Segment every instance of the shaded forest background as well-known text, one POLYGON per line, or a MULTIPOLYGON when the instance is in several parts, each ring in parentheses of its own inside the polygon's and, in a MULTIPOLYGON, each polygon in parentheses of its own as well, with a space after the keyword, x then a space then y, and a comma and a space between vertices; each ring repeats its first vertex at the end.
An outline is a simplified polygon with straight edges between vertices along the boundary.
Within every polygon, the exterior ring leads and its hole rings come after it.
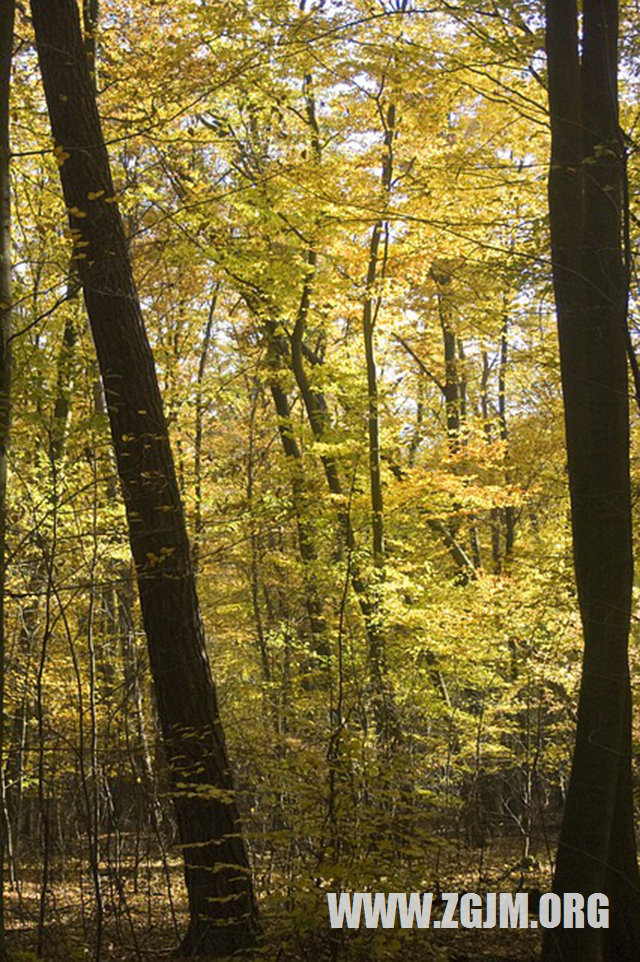
MULTIPOLYGON (((326 890, 430 891, 548 889, 575 731, 581 636, 573 576, 562 408, 547 223, 549 133, 542 10, 535 2, 464 4, 227 2, 105 0, 84 6, 85 41, 95 69, 99 108, 169 426, 194 559, 201 609, 267 941, 266 959, 467 958, 457 936, 328 933, 326 890)), ((8 481, 4 805, 8 828, 6 913, 13 946, 59 958, 142 958, 172 946, 186 919, 179 848, 103 392, 76 272, 84 253, 70 229, 58 182, 65 150, 51 141, 28 11, 17 6, 12 99, 13 309, 13 419, 8 481)), ((635 256, 638 9, 622 4, 621 123, 626 135, 631 206, 628 255, 635 256)), ((488 950, 496 957, 525 959, 536 950, 531 935, 498 933, 488 950)), ((633 273, 630 328, 635 339, 637 278, 633 273)), ((640 482, 634 448, 631 485, 635 504, 640 482)), ((165 560, 161 553, 147 555, 149 573, 165 560)))

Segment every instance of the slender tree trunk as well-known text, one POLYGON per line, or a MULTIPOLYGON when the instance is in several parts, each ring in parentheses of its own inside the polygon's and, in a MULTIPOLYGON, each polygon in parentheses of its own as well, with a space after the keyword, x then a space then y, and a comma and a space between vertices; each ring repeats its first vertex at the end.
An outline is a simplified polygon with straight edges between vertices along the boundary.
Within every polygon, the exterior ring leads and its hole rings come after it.
POLYGON ((250 529, 250 586, 258 649, 262 668, 263 682, 267 690, 267 713, 271 712, 277 734, 279 730, 277 711, 271 703, 271 694, 272 671, 260 600, 260 534, 255 514, 254 502, 255 462, 255 429, 256 415, 260 393, 259 383, 254 383, 249 386, 251 405, 249 421, 249 433, 246 469, 246 495, 250 529))
POLYGON ((204 378, 207 364, 215 314, 220 286, 220 281, 215 283, 210 302, 206 325, 204 330, 196 383, 195 419, 194 458, 195 490, 195 510, 194 533, 192 549, 194 572, 198 575, 201 548, 204 531, 204 523, 202 507, 202 449, 204 414, 205 409, 204 398, 204 378))
MULTIPOLYGON (((498 419, 500 438, 505 445, 504 452, 505 461, 508 461, 509 454, 508 449, 509 434, 506 409, 506 380, 508 365, 508 332, 509 328, 508 317, 505 312, 500 338, 500 353, 498 375, 498 419)), ((507 505, 504 509, 504 559, 507 564, 511 559, 514 547, 516 519, 514 505, 507 505)), ((505 481, 509 482, 511 473, 507 465, 505 481)))
POLYGON ((434 263, 429 272, 437 287, 437 296, 438 312, 443 338, 445 377, 443 384, 448 443, 451 453, 457 453, 461 442, 461 388, 458 367, 458 343, 451 310, 451 272, 448 266, 434 263))
POLYGON ((17 654, 14 659, 14 670, 20 679, 17 686, 14 679, 14 693, 18 706, 11 722, 11 734, 6 740, 6 758, 4 770, 8 819, 13 863, 10 867, 12 880, 19 881, 20 843, 22 834, 24 771, 28 737, 28 722, 35 714, 32 671, 36 646, 41 593, 45 590, 47 575, 45 558, 38 558, 34 564, 27 591, 32 597, 20 612, 20 626, 17 644, 17 654))
MULTIPOLYGON (((362 612, 369 650, 375 703, 376 725, 380 740, 384 743, 389 743, 398 735, 394 697, 382 670, 383 661, 380 655, 384 650, 384 635, 376 599, 370 597, 367 584, 354 556, 356 541, 337 460, 332 454, 322 454, 321 459, 329 489, 338 502, 338 523, 350 560, 351 583, 362 612)), ((309 379, 304 362, 303 340, 311 293, 311 281, 316 263, 316 252, 308 251, 310 273, 305 284, 300 306, 291 338, 291 366, 299 388, 313 435, 318 440, 323 440, 328 425, 329 413, 324 394, 313 387, 309 379)))
POLYGON ((62 341, 58 358, 56 393, 52 421, 49 450, 52 471, 57 471, 64 454, 71 413, 71 397, 73 389, 76 346, 78 338, 78 319, 75 315, 74 303, 79 292, 79 288, 74 259, 75 248, 70 266, 67 287, 68 313, 64 327, 62 341))
POLYGON ((558 850, 554 884, 556 892, 605 893, 610 899, 610 928, 548 929, 542 954, 546 962, 631 962, 640 958, 640 888, 633 823, 630 738, 631 710, 628 653, 633 569, 629 465, 629 419, 626 357, 628 284, 621 249, 624 161, 618 121, 617 82, 618 9, 616 0, 583 0, 583 36, 579 42, 577 0, 547 0, 546 9, 552 148, 549 181, 549 199, 554 285, 558 321, 571 501, 575 573, 584 635, 584 658, 574 756, 558 850))
POLYGON ((143 693, 141 686, 134 628, 134 590, 133 569, 129 572, 125 571, 117 598, 119 627, 120 651, 123 669, 124 683, 123 701, 126 706, 125 728, 129 731, 129 726, 136 741, 131 753, 136 772, 140 777, 149 799, 151 809, 159 815, 159 805, 155 788, 154 776, 145 721, 143 693))
MULTIPOLYGON (((368 394, 367 406, 368 412, 369 479, 370 485, 373 564, 377 574, 381 576, 384 566, 385 555, 384 540, 384 516, 380 443, 380 406, 375 355, 374 333, 381 297, 374 294, 374 287, 379 277, 384 277, 388 240, 388 223, 381 218, 374 225, 370 240, 363 313, 363 333, 368 394), (382 254, 382 270, 378 270, 382 254)), ((393 167, 393 141, 395 134, 395 106, 391 103, 386 114, 385 152, 381 180, 386 204, 390 192, 393 167)))
MULTIPOLYGON (((444 382, 440 384, 444 399, 449 453, 452 457, 459 453, 466 443, 466 380, 462 374, 461 365, 464 360, 464 351, 453 321, 452 300, 452 263, 434 261, 430 269, 430 275, 437 285, 438 312, 443 339, 443 347, 445 374, 444 382)), ((452 552, 460 567, 458 582, 466 585, 470 577, 475 577, 482 564, 482 559, 475 518, 470 516, 469 550, 464 550, 464 563, 457 552, 452 552)), ((460 522, 455 518, 444 526, 454 544, 460 544, 459 532, 460 522)), ((462 510, 462 505, 455 501, 453 506, 456 512, 462 510)), ((460 465, 454 461, 453 471, 459 473, 460 465)))
MULTIPOLYGON (((317 562, 317 552, 312 526, 309 522, 305 480, 302 465, 302 455, 293 430, 289 399, 279 382, 277 374, 281 361, 287 358, 288 350, 285 338, 278 334, 275 321, 266 321, 270 361, 273 371, 273 376, 270 381, 270 390, 278 418, 279 433, 283 450, 291 468, 292 497, 297 526, 299 551, 302 562, 305 587, 305 604, 311 633, 313 653, 323 659, 325 669, 329 650, 323 600, 316 570, 317 562)), ((309 127, 311 152, 317 167, 321 164, 322 155, 312 76, 309 72, 303 79, 306 118, 309 127)), ((309 309, 311 286, 317 263, 316 251, 311 247, 307 254, 308 274, 304 282, 300 309, 304 320, 309 309)), ((300 9, 305 9, 302 1, 300 9)))
MULTIPOLYGON (((457 351, 459 391, 459 411, 461 430, 461 443, 464 447, 468 444, 467 415, 467 388, 466 357, 463 343, 461 339, 456 336, 457 351)), ((474 568, 478 571, 482 570, 482 553, 478 529, 477 515, 469 515, 469 552, 474 568)))
POLYGON ((308 518, 309 507, 302 464, 302 454, 294 433, 289 399, 279 380, 278 373, 282 360, 287 357, 288 351, 285 338, 277 333, 275 321, 265 321, 265 326, 271 375, 269 382, 270 391, 278 419, 278 428, 282 448, 290 468, 292 501, 296 521, 299 550, 303 568, 305 603, 311 636, 313 653, 325 659, 329 652, 322 598, 317 575, 317 553, 312 527, 308 518))
POLYGON ((11 287, 11 205, 10 180, 10 84, 15 6, 14 0, 0 0, 0 791, 3 799, 0 808, 0 959, 6 959, 4 904, 4 865, 8 834, 4 794, 4 751, 5 615, 7 480, 7 460, 10 426, 11 382, 11 353, 10 349, 12 292, 11 287))
MULTIPOLYGON (((383 732, 389 727, 390 690, 386 676, 385 632, 382 593, 385 574, 385 548, 384 507, 381 465, 380 430, 380 409, 374 333, 382 297, 374 292, 376 282, 385 276, 389 237, 389 225, 383 217, 374 224, 370 239, 362 322, 367 382, 368 451, 373 572, 367 590, 375 631, 370 634, 370 670, 379 730, 383 732)), ((385 113, 380 112, 385 126, 384 153, 381 175, 381 184, 384 205, 388 205, 393 173, 393 150, 396 122, 396 108, 392 102, 385 113)))
MULTIPOLYGON (((427 523, 443 540, 459 570, 458 577, 461 583, 465 583, 469 580, 477 578, 478 574, 475 561, 457 539, 453 530, 441 521, 432 519, 427 523)), ((395 333, 394 337, 417 364, 422 373, 439 389, 446 401, 445 385, 435 376, 404 338, 395 333)), ((410 450, 409 466, 413 467, 413 457, 410 450)), ((422 423, 422 412, 418 421, 422 423)))
POLYGON ((142 612, 184 860, 190 912, 189 927, 181 948, 184 954, 225 955, 255 942, 256 914, 251 878, 205 644, 184 517, 153 360, 144 327, 83 44, 76 0, 32 0, 31 6, 40 63, 70 226, 77 240, 77 261, 104 387, 137 576, 142 612))
MULTIPOLYGON (((484 434, 488 443, 492 442, 492 422, 490 417, 488 392, 489 386, 490 365, 487 352, 483 349, 482 356, 483 364, 480 391, 480 401, 484 434)), ((501 509, 495 506, 490 512, 491 538, 493 568, 495 574, 500 574, 502 567, 501 530, 501 509)))

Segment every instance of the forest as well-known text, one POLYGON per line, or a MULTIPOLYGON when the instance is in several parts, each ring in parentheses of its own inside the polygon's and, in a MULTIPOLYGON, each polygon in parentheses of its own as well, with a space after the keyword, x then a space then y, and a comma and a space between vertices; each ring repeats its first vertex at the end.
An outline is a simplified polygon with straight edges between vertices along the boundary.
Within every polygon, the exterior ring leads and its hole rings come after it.
POLYGON ((635 834, 638 811, 638 596, 632 568, 638 546, 640 369, 638 304, 640 35, 636 0, 4 0, 0 0, 0 962, 230 958, 271 962, 639 962, 640 890, 635 834), (331 893, 432 896, 433 925, 330 924, 331 893), (466 895, 488 912, 491 892, 525 896, 528 909, 510 926, 490 923, 445 925, 447 893, 466 895), (552 924, 542 910, 566 894, 607 899, 609 924, 552 924))

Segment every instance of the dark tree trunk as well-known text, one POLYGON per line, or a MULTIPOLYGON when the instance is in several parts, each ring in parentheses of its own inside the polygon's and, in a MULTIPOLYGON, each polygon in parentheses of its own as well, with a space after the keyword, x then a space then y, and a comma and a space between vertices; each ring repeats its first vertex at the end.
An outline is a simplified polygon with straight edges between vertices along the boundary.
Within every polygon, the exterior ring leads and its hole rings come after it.
POLYGON ((454 454, 458 451, 461 441, 462 386, 458 369, 458 344, 451 306, 451 287, 452 279, 451 268, 448 264, 433 262, 430 271, 430 275, 437 285, 437 294, 438 312, 443 338, 445 377, 443 385, 448 440, 450 452, 454 454))
POLYGON ((183 954, 225 955, 255 942, 256 912, 248 863, 205 645, 184 518, 152 356, 143 323, 87 63, 76 0, 33 0, 31 5, 39 57, 66 205, 76 244, 78 268, 102 376, 137 576, 143 617, 166 754, 169 763, 189 900, 190 924, 182 946, 183 954))
POLYGON ((202 475, 202 449, 204 416, 205 412, 204 381, 212 335, 214 318, 220 289, 220 281, 215 283, 211 298, 207 320, 204 330, 196 383, 194 452, 195 502, 194 536, 192 546, 192 552, 194 571, 198 575, 202 541, 205 529, 203 514, 202 475))
POLYGON ((584 658, 575 749, 553 883, 556 892, 604 892, 610 899, 610 929, 548 929, 543 952, 544 962, 631 962, 640 958, 640 890, 633 825, 630 739, 631 709, 628 652, 633 567, 629 467, 629 420, 626 357, 628 284, 621 249, 624 161, 618 121, 617 60, 618 9, 616 0, 584 0, 583 9, 582 60, 579 55, 578 14, 576 0, 547 0, 546 11, 552 146, 549 193, 554 286, 558 320, 572 514, 575 574, 584 635, 584 658))
MULTIPOLYGON (((505 313, 500 338, 500 352, 498 382, 498 417, 500 437, 505 446, 504 453, 505 463, 508 459, 509 455, 508 449, 509 433, 507 419, 506 394, 506 382, 508 363, 508 340, 509 324, 508 317, 505 313)), ((515 539, 515 532, 516 520, 515 509, 513 505, 507 505, 504 509, 504 535, 505 539, 504 560, 508 563, 512 557, 515 539)), ((509 482, 511 473, 507 467, 505 471, 505 480, 509 482)))
MULTIPOLYGON (((387 221, 381 218, 374 225, 370 239, 363 311, 363 333, 368 393, 367 405, 369 472, 371 508, 372 552, 375 581, 383 580, 385 560, 384 507, 381 468, 380 433, 380 406, 374 338, 375 326, 382 296, 374 294, 375 282, 384 278, 388 249, 389 229, 387 221)), ((384 157, 381 176, 381 184, 386 206, 391 189, 393 170, 393 145, 395 134, 396 117, 395 104, 390 104, 385 116, 384 157)))
POLYGON ((96 88, 97 72, 96 43, 96 34, 98 26, 100 8, 99 0, 82 0, 82 17, 84 32, 84 41, 85 51, 89 68, 89 73, 94 89, 96 88))
POLYGON ((0 0, 0 782, 1 805, 0 810, 0 961, 6 957, 4 934, 4 860, 8 837, 3 780, 4 758, 4 724, 5 604, 7 468, 7 459, 10 425, 11 385, 11 354, 10 349, 12 293, 11 288, 11 218, 10 173, 10 84, 15 6, 14 0, 0 0))

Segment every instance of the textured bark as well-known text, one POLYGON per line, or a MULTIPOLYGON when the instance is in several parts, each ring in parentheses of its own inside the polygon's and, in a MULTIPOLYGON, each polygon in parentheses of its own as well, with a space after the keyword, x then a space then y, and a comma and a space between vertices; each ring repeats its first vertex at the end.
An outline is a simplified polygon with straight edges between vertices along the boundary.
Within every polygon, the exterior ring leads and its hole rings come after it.
POLYGON ((0 959, 6 958, 4 934, 4 860, 8 839, 3 773, 4 756, 5 610, 7 470, 7 460, 10 426, 11 386, 11 357, 10 344, 12 313, 11 268, 11 207, 10 184, 10 83, 15 7, 14 0, 0 0, 0 781, 1 802, 0 817, 0 959))
POLYGON ((206 650, 184 518, 153 359, 145 331, 111 176, 82 38, 76 0, 33 0, 31 5, 39 57, 66 205, 77 252, 77 263, 103 381, 119 475, 124 500, 166 756, 169 763, 190 908, 190 924, 181 949, 184 954, 224 955, 253 943, 255 936, 255 907, 250 874, 206 650))
POLYGON ((96 36, 99 18, 99 0, 82 0, 82 16, 84 32, 84 43, 91 80, 95 90, 96 82, 96 36))
POLYGON ((545 932, 544 962, 629 962, 640 958, 640 888, 633 825, 630 740, 631 708, 628 650, 633 570, 629 468, 629 420, 626 357, 628 284, 621 251, 624 164, 617 105, 617 47, 618 13, 616 0, 584 0, 583 9, 582 56, 579 60, 578 13, 575 0, 546 0, 552 150, 549 183, 549 199, 554 285, 558 322, 571 499, 575 573, 584 635, 584 658, 574 755, 553 883, 556 892, 606 892, 611 904, 609 929, 556 929, 545 932))

